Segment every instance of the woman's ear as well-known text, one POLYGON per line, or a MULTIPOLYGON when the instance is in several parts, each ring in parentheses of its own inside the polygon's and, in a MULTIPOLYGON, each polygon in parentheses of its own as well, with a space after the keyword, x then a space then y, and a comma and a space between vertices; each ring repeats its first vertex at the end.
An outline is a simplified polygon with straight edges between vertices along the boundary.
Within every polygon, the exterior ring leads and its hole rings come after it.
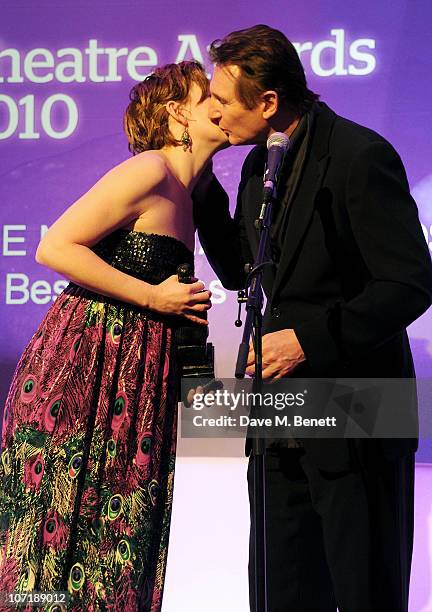
POLYGON ((279 106, 279 97, 277 92, 273 90, 262 92, 261 96, 263 107, 263 118, 267 120, 271 118, 277 111, 279 106))
POLYGON ((183 106, 178 102, 171 100, 166 103, 166 109, 168 113, 172 118, 183 126, 187 128, 188 123, 187 119, 185 115, 183 106))

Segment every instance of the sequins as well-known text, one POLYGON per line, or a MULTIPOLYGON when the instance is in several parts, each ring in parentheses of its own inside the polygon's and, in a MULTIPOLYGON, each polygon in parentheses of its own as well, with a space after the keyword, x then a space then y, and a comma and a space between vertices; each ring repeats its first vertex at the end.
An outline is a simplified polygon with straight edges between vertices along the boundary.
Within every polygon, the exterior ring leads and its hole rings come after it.
POLYGON ((191 265, 193 270, 194 255, 190 249, 181 241, 171 236, 159 234, 147 233, 131 230, 119 229, 105 237, 98 243, 91 248, 94 252, 112 266, 133 276, 154 284, 158 284, 173 274, 177 274, 177 267, 182 263, 187 263, 191 265))

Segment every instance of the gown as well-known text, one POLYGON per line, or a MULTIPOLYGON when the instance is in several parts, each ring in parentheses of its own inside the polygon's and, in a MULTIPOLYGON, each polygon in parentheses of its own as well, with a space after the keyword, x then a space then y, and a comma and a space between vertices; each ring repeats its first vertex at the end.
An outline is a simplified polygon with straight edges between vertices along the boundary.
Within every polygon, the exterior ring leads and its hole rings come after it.
MULTIPOLYGON (((176 361, 175 317, 166 316, 89 291, 71 281, 52 304, 21 356, 14 372, 4 410, 0 472, 0 591, 66 592, 51 605, 45 605, 44 610, 97 611, 101 610, 158 612, 161 608, 167 558, 173 491, 176 446, 179 367, 176 361)), ((179 264, 188 263, 193 271, 193 253, 183 242, 171 236, 119 229, 102 239, 91 249, 115 268, 156 285, 176 272, 179 264)))

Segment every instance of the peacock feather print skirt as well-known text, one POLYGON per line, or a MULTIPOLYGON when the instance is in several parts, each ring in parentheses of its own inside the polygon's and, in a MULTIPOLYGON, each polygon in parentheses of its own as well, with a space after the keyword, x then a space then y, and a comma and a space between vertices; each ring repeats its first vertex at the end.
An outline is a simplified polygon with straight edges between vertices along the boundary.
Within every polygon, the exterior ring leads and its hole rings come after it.
MULTIPOLYGON (((138 307, 91 292, 71 282, 53 303, 22 354, 16 367, 4 408, 0 470, 0 591, 5 592, 68 592, 69 604, 46 605, 45 610, 97 611, 101 610, 158 612, 161 608, 167 558, 173 491, 177 430, 178 377, 173 329, 168 318, 138 307)), ((114 267, 155 285, 174 273, 179 263, 193 264, 193 253, 174 237, 117 229, 93 249, 114 267)))

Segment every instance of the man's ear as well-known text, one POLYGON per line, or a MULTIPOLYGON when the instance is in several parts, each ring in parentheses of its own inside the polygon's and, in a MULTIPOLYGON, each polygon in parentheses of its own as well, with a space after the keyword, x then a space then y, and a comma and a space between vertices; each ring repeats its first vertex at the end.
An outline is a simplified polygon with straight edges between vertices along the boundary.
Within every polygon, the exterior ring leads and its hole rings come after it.
POLYGON ((263 112, 263 118, 267 120, 274 116, 278 109, 279 105, 279 96, 277 92, 273 90, 269 90, 262 93, 261 96, 263 112))
POLYGON ((185 115, 184 111, 184 107, 178 102, 171 100, 166 103, 166 109, 169 115, 176 121, 185 127, 188 125, 188 121, 185 115))

